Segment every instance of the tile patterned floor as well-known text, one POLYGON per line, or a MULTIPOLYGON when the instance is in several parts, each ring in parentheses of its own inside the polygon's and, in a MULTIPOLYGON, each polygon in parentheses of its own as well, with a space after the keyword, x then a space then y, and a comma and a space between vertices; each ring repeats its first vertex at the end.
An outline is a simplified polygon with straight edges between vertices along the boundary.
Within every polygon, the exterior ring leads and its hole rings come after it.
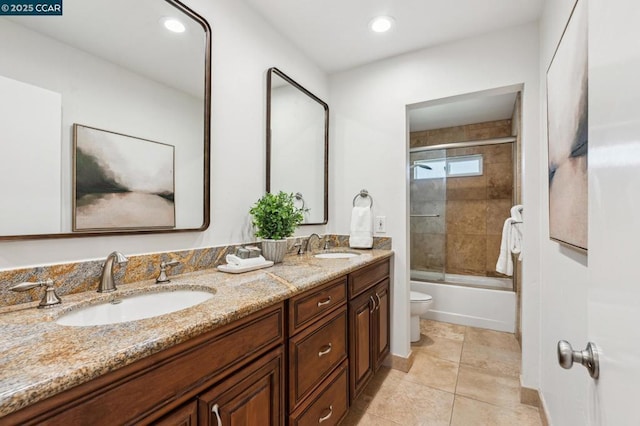
POLYGON ((519 381, 520 363, 520 349, 513 334, 426 320, 421 320, 421 341, 411 345, 416 357, 413 366, 407 374, 384 367, 375 375, 370 383, 353 405, 347 418, 342 422, 341 426, 395 426, 428 426, 435 425, 458 426, 538 426, 542 424, 537 408, 520 403, 519 381))

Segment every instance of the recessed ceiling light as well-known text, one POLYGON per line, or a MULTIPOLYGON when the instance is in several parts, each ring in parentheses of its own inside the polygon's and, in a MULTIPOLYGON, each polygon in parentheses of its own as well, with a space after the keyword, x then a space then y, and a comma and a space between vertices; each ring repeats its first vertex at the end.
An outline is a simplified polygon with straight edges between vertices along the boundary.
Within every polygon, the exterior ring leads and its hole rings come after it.
POLYGON ((381 33, 389 31, 393 26, 395 21, 394 18, 387 16, 380 16, 373 19, 369 22, 369 27, 373 32, 381 33))
POLYGON ((175 18, 166 17, 161 19, 161 21, 164 27, 168 30, 176 33, 180 33, 185 32, 186 29, 184 24, 175 18))

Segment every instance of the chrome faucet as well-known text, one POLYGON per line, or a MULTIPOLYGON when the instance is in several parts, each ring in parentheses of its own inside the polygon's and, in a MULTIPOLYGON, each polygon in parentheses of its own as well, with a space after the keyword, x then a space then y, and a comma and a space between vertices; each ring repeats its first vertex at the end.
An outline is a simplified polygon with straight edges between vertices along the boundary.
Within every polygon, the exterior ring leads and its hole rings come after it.
POLYGON ((309 246, 312 238, 313 236, 317 237, 319 242, 323 239, 316 233, 312 233, 308 238, 306 242, 305 248, 306 249, 302 250, 302 244, 299 249, 298 254, 303 254, 307 251, 309 250, 309 246))
POLYGON ((97 291, 102 293, 111 292, 115 291, 117 289, 113 279, 113 267, 114 261, 121 265, 125 264, 129 261, 125 256, 118 252, 114 251, 108 255, 103 265, 102 273, 100 282, 97 291))

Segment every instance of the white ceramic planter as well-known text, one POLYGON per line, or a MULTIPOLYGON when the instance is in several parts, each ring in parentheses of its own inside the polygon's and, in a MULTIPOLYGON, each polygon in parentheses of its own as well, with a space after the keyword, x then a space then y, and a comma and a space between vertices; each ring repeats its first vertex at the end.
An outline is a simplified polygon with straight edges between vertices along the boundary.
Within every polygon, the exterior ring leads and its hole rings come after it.
POLYGON ((287 239, 278 240, 264 239, 261 244, 262 244, 262 254, 265 259, 273 261, 274 263, 278 263, 282 262, 287 250, 287 239))

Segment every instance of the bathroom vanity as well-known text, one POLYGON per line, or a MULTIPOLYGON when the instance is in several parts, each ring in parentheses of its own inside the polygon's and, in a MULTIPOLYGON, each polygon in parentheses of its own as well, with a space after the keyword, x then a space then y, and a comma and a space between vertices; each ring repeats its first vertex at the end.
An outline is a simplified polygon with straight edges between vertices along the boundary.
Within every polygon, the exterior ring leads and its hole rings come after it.
MULTIPOLYGON (((9 331, 8 342, 1 348, 4 389, 0 389, 0 424, 152 424, 275 425, 338 424, 347 412, 350 404, 389 353, 389 277, 391 250, 368 250, 351 259, 318 259, 311 256, 289 256, 280 266, 235 276, 209 271, 176 277, 167 291, 186 287, 216 289, 213 298, 189 309, 162 316, 128 323, 88 327, 66 327, 55 324, 55 319, 69 310, 73 303, 83 304, 84 293, 67 297, 61 306, 47 310, 29 309, 3 313, 0 317, 0 324, 9 331), (31 324, 32 339, 42 341, 42 347, 25 347, 17 342, 27 322, 31 324), (34 365, 29 374, 15 367, 34 365)), ((154 284, 139 283, 120 287, 125 291, 143 291, 154 284)))

